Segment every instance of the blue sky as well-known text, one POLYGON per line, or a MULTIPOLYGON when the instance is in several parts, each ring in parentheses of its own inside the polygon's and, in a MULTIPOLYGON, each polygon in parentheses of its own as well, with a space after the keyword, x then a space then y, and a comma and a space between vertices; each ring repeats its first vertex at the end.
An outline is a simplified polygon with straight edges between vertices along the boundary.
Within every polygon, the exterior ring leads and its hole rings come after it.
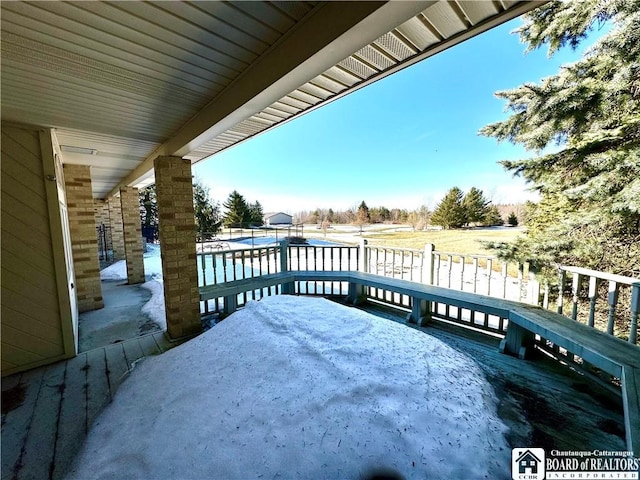
POLYGON ((194 174, 209 187, 212 198, 223 202, 235 188, 249 201, 260 201, 265 211, 281 211, 289 213, 320 208, 347 209, 365 201, 369 207, 380 206, 413 210, 424 204, 432 208, 452 186, 458 186, 465 191, 474 186, 481 189, 495 203, 513 203, 535 198, 521 179, 515 179, 498 164, 498 160, 523 158, 532 155, 520 147, 479 136, 476 132, 485 125, 506 118, 504 103, 493 95, 496 90, 514 88, 525 82, 535 82, 558 71, 559 66, 578 59, 582 48, 575 53, 567 47, 548 60, 546 48, 524 54, 525 47, 511 31, 522 23, 516 19, 355 92, 199 163, 194 168, 194 174))

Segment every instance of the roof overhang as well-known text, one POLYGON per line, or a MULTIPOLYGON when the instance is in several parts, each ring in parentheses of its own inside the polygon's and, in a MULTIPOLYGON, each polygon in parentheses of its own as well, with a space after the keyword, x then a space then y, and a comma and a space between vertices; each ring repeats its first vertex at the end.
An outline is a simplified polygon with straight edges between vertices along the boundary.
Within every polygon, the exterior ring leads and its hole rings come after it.
POLYGON ((188 158, 194 163, 279 125, 522 14, 545 2, 537 1, 436 1, 342 2, 2 2, 2 119, 55 128, 65 163, 91 165, 94 196, 100 199, 117 193, 122 185, 143 186, 153 182, 153 160, 159 155, 176 155, 188 158))

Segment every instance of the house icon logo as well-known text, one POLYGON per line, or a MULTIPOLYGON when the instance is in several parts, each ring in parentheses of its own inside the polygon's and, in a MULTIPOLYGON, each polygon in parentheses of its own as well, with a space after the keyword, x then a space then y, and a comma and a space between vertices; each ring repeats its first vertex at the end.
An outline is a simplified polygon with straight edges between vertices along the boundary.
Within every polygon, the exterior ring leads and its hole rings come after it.
POLYGON ((544 449, 538 448, 516 448, 512 450, 512 480, 544 480, 545 476, 545 453, 544 449))

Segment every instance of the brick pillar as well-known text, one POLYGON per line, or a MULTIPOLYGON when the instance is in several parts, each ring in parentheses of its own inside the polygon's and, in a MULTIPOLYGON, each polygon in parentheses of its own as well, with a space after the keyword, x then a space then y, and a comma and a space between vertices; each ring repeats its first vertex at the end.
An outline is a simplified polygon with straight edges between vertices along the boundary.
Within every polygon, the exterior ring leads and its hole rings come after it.
POLYGON ((178 157, 156 157, 154 162, 159 222, 159 237, 161 250, 164 291, 168 335, 172 338, 178 338, 200 332, 201 328, 195 236, 195 223, 193 205, 193 194, 191 162, 178 157))
POLYGON ((120 190, 120 199, 122 211, 123 232, 128 284, 143 283, 145 279, 143 255, 141 223, 140 219, 138 189, 131 187, 122 187, 120 190))
POLYGON ((98 199, 94 199, 94 207, 96 223, 96 228, 103 224, 108 227, 110 226, 109 211, 109 207, 108 202, 98 199))
POLYGON ((99 309, 104 306, 101 289, 95 216, 90 170, 90 166, 64 164, 64 173, 72 251, 76 281, 76 291, 78 303, 78 311, 82 312, 99 309))
POLYGON ((125 259, 124 240, 121 203, 119 196, 111 196, 108 200, 111 231, 114 256, 114 260, 120 260, 125 259))

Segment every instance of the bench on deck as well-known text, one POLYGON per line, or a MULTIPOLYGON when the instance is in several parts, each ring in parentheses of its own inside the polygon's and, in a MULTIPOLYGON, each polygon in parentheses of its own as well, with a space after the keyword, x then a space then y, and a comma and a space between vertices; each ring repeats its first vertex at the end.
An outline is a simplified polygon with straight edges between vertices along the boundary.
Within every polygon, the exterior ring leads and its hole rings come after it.
POLYGON ((563 316, 538 307, 501 299, 362 272, 352 271, 289 271, 200 287, 200 301, 224 297, 224 313, 231 314, 237 307, 237 295, 262 288, 280 285, 284 294, 294 293, 294 282, 347 282, 349 286, 347 299, 348 303, 357 304, 365 300, 365 287, 372 287, 412 297, 412 310, 407 317, 408 322, 425 326, 431 318, 431 301, 497 316, 508 320, 507 332, 500 345, 500 351, 524 359, 534 347, 536 334, 548 340, 612 375, 621 379, 627 448, 640 458, 640 348, 563 316))
POLYGON ((640 347, 629 343, 558 314, 530 305, 517 304, 509 313, 509 322, 506 335, 501 344, 501 351, 525 358, 528 351, 533 348, 535 337, 537 335, 563 348, 613 376, 620 378, 624 412, 627 448, 635 453, 636 457, 640 457, 640 347))

